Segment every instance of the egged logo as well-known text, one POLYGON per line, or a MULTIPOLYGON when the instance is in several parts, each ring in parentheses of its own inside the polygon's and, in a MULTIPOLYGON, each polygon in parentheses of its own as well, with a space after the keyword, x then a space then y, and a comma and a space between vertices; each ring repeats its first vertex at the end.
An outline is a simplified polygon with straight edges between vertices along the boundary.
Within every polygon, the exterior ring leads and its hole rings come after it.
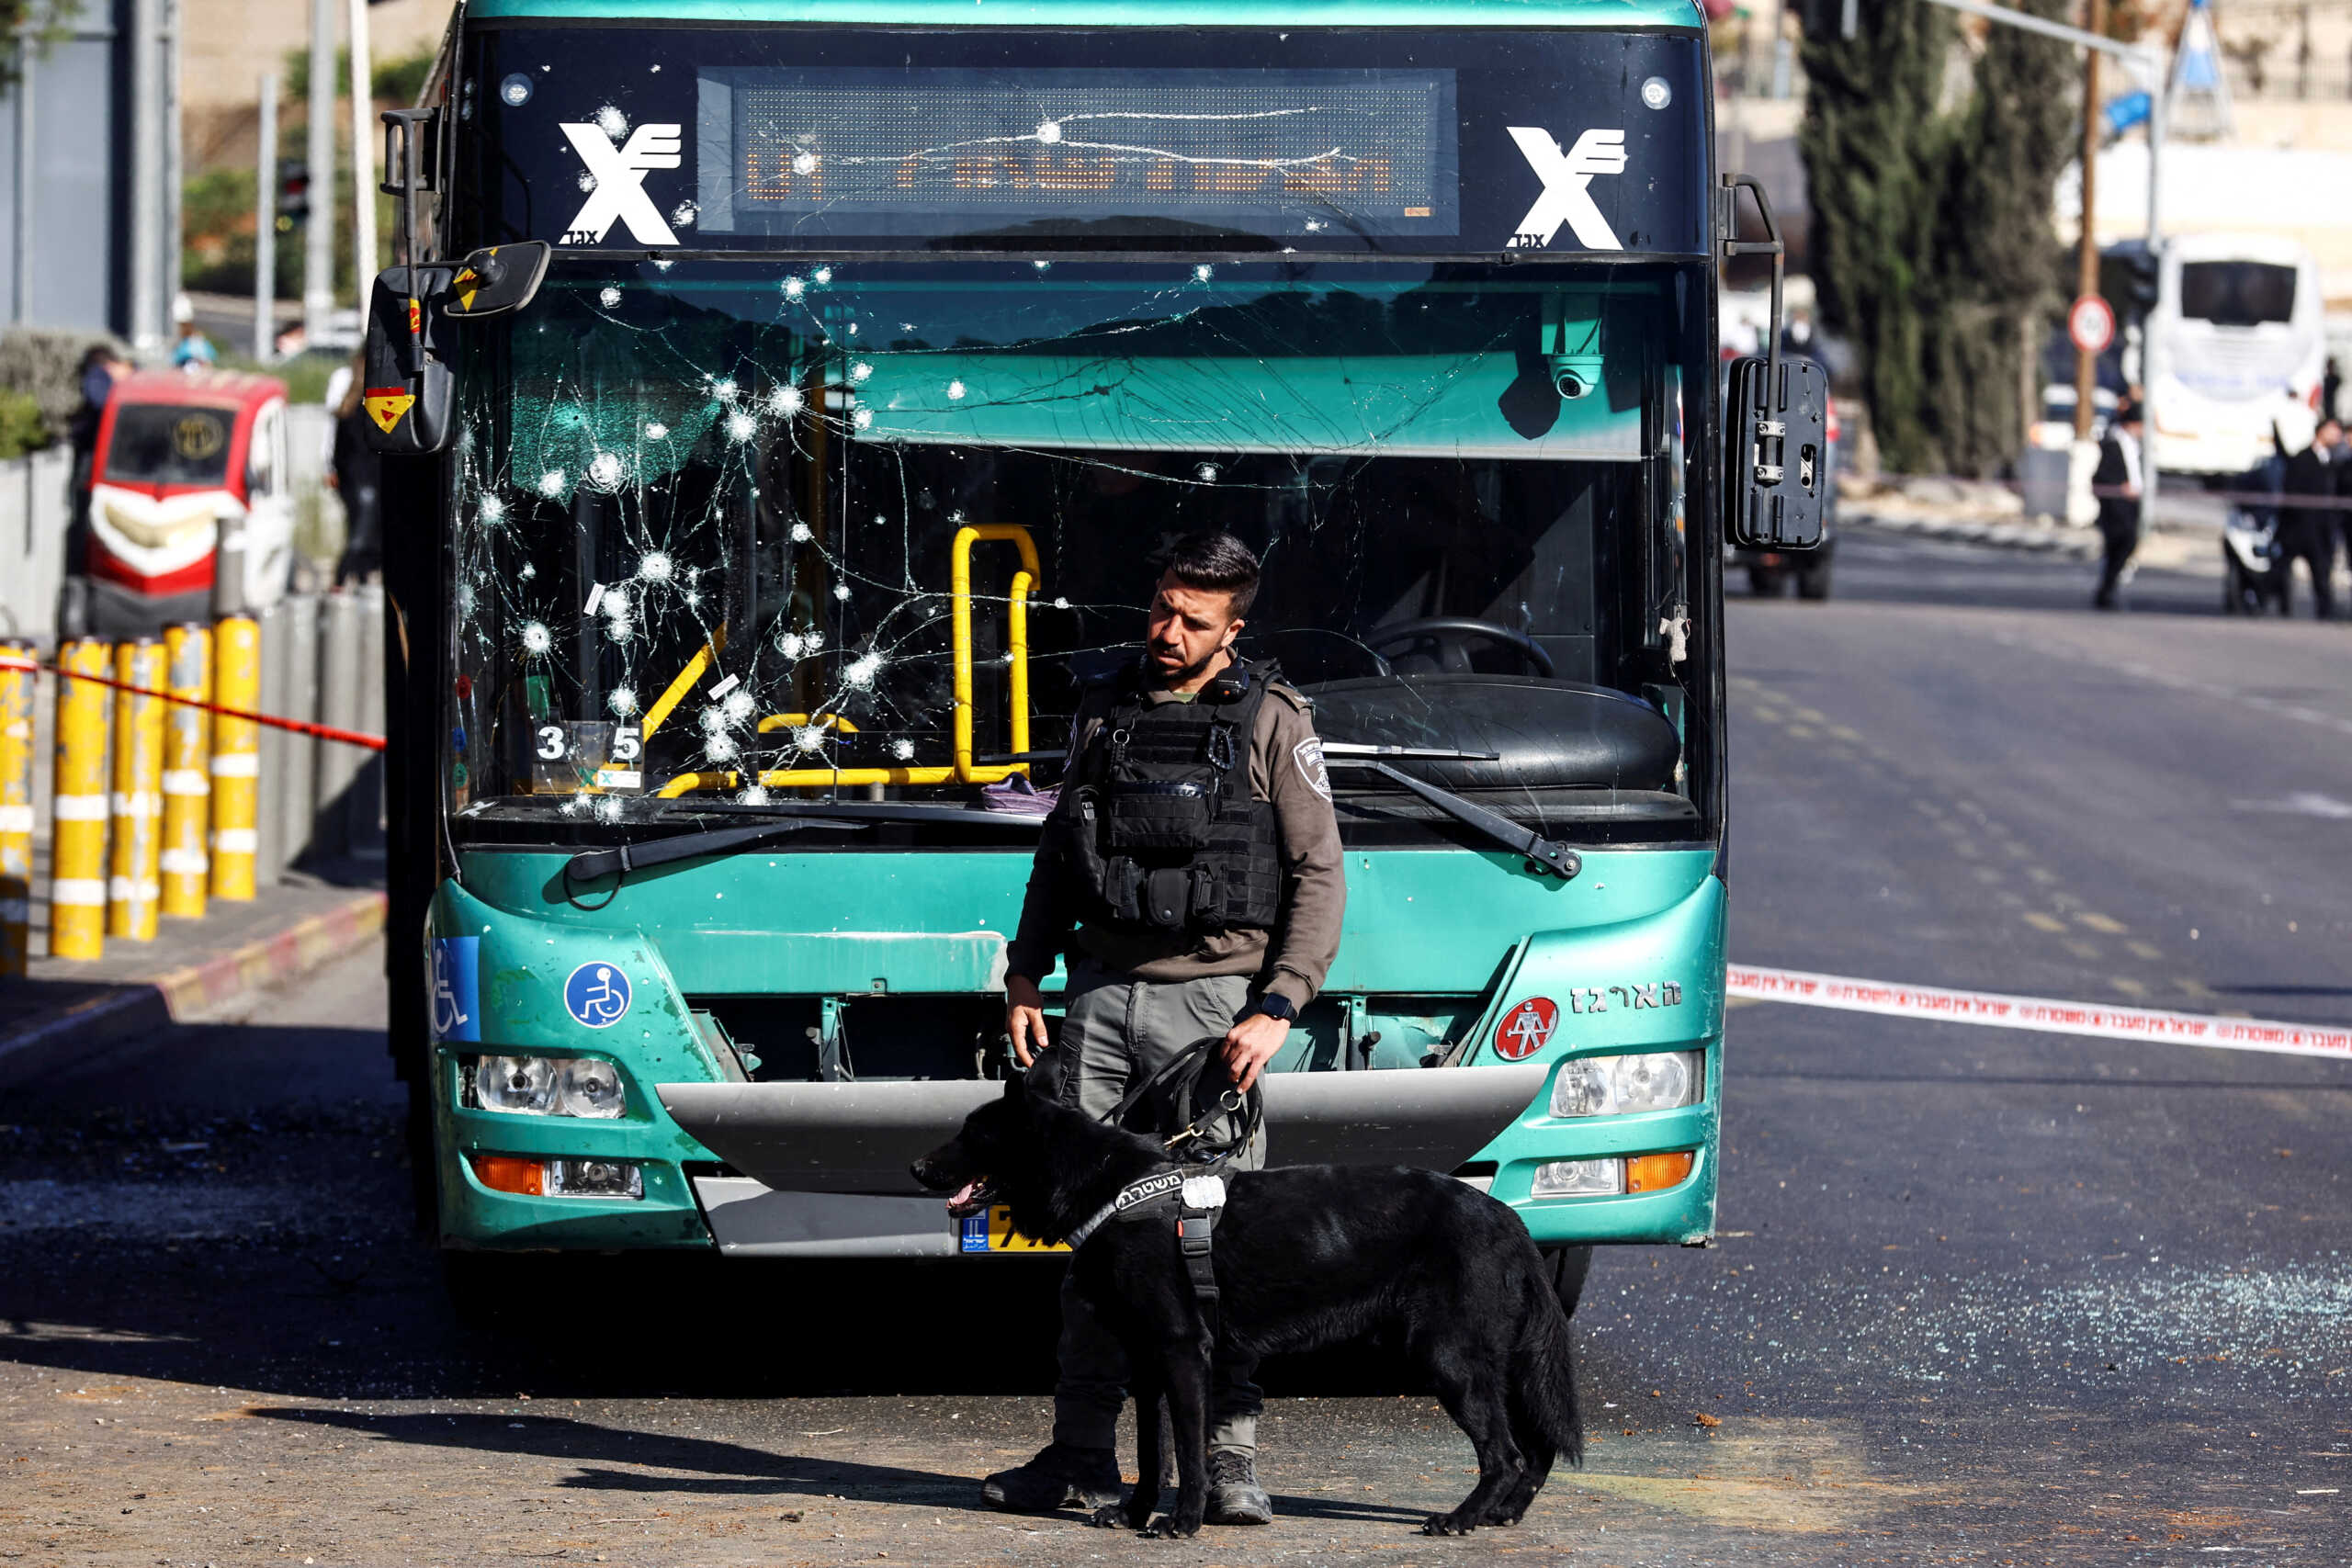
POLYGON ((1547 130, 1510 126, 1507 130, 1543 183, 1543 192, 1515 230, 1507 249, 1547 249, 1565 222, 1581 245, 1589 250, 1622 250, 1622 244, 1588 191, 1595 175, 1622 174, 1627 165, 1623 130, 1587 129, 1565 154, 1547 130))
POLYGON ((601 244, 617 219, 642 245, 675 246, 679 239, 643 187, 646 174, 654 169, 678 169, 682 164, 682 124, 644 124, 637 127, 625 144, 616 145, 609 135, 595 123, 561 123, 560 128, 587 167, 592 183, 589 197, 566 229, 561 243, 567 246, 601 244))

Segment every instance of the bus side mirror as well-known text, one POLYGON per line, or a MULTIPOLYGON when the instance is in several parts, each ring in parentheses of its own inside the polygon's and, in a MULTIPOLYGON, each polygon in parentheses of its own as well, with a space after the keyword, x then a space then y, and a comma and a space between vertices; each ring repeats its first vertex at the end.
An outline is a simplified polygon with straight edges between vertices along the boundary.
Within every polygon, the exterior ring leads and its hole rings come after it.
POLYGON ((1826 486, 1830 482, 1827 427, 1829 395, 1826 374, 1811 359, 1748 356, 1734 361, 1730 373, 1725 423, 1727 536, 1735 547, 1799 551, 1817 547, 1823 539, 1826 486))
POLYGON ((520 310, 535 296, 548 271, 552 248, 545 242, 526 242, 479 249, 459 262, 386 268, 374 281, 367 333, 363 405, 373 426, 366 433, 371 448, 385 456, 427 456, 445 450, 451 434, 455 378, 443 349, 453 324, 520 310))
POLYGON ((534 298, 546 275, 551 254, 549 243, 537 240, 477 249, 459 263, 440 299, 441 309, 452 318, 469 320, 504 313, 523 308, 534 298))
POLYGON ((446 263, 413 267, 394 266, 379 273, 373 282, 364 352, 363 407, 370 422, 365 434, 372 450, 388 457, 424 457, 443 451, 450 438, 455 375, 440 353, 443 327, 436 297, 447 285, 454 270, 446 263))

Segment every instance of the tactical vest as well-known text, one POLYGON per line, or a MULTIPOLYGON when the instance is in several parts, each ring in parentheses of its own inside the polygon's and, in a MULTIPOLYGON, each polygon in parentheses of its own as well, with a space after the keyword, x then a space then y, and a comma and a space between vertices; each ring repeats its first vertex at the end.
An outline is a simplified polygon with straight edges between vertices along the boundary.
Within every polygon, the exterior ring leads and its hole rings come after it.
POLYGON ((1091 922, 1197 934, 1238 928, 1271 928, 1278 916, 1282 873, 1273 807, 1252 797, 1248 764, 1257 717, 1279 670, 1269 661, 1228 668, 1190 702, 1151 702, 1134 667, 1109 685, 1102 717, 1070 772, 1061 857, 1066 882, 1082 918, 1091 922))

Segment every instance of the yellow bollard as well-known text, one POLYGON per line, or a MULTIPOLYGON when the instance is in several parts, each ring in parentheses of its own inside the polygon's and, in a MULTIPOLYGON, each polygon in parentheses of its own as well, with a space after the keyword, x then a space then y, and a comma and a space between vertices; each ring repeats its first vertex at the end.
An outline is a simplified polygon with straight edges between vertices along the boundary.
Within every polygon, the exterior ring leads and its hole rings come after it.
POLYGON ((24 976, 29 957, 29 919, 32 863, 34 720, 37 672, 34 646, 26 640, 0 638, 0 977, 24 976))
MULTIPOLYGON (((210 893, 215 899, 253 900, 256 894, 257 795, 259 770, 259 727, 251 720, 215 715, 209 768, 211 785, 210 893)), ((250 713, 259 711, 261 636, 256 619, 238 615, 220 620, 213 630, 214 702, 221 707, 250 713)))
MULTIPOLYGON (((210 787, 208 765, 213 716, 204 708, 186 704, 169 704, 164 717, 165 739, 162 775, 161 910, 165 915, 200 918, 206 912, 208 861, 206 843, 210 787)), ((167 689, 175 695, 203 702, 211 701, 211 633, 209 626, 182 622, 165 628, 164 646, 169 672, 167 689)))
POLYGON ((108 689, 101 685, 70 678, 74 674, 104 676, 108 672, 110 647, 94 639, 63 643, 60 650, 54 742, 50 953, 56 958, 96 959, 102 955, 105 931, 107 814, 108 689))
POLYGON ((143 693, 162 691, 167 671, 161 640, 143 637, 118 645, 115 659, 115 721, 112 810, 113 825, 107 905, 107 934, 140 941, 152 941, 156 934, 161 811, 160 788, 164 746, 164 699, 143 693))

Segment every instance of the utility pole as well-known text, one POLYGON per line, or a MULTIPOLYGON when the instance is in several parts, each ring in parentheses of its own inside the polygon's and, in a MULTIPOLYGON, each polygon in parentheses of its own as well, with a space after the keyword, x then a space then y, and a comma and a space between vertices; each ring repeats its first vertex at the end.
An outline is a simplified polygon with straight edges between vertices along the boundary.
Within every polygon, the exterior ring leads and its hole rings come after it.
MULTIPOLYGON (((2160 373, 2158 362, 2161 339, 2143 321, 2141 352, 2141 374, 2143 433, 2139 525, 2143 539, 2153 533, 2159 480, 2155 441, 2158 426, 2155 393, 2160 373)), ((2161 152, 2165 140, 2167 112, 2160 55, 2156 70, 2153 70, 2148 122, 2148 180, 2145 243, 2148 254, 2156 258, 2162 278, 2160 183, 2161 152)))
POLYGON ((180 39, 183 17, 181 0, 161 0, 160 33, 155 42, 164 102, 161 151, 164 215, 160 262, 163 297, 175 310, 182 290, 183 196, 185 180, 183 159, 183 101, 180 39))
POLYGON ((167 199, 164 189, 164 99, 159 43, 163 0, 133 0, 130 9, 131 181, 130 227, 130 335, 135 351, 153 354, 164 348, 170 302, 164 295, 165 271, 162 258, 167 199))
MULTIPOLYGON (((2081 220, 2078 258, 2078 299, 2098 293, 2098 250, 2096 228, 2097 195, 2096 169, 2102 114, 2100 89, 2101 51, 2086 49, 2081 151, 2081 220)), ((2098 356, 2076 347, 2075 435, 2077 442, 2089 441, 2093 430, 2098 356)), ((2089 32, 2103 35, 2107 28, 2107 0, 2089 0, 2089 32)))
POLYGON ((333 114, 335 96, 335 0, 311 0, 307 140, 310 198, 310 214, 305 233, 303 321, 305 342, 315 347, 329 334, 334 304, 335 140, 333 114))
POLYGON ((376 218, 377 183, 374 173, 375 126, 372 106, 372 69, 368 9, 370 0, 347 0, 350 65, 350 98, 353 146, 356 293, 363 318, 368 309, 372 281, 379 268, 376 218))
POLYGON ((28 321, 31 309, 34 245, 32 240, 36 161, 34 98, 36 53, 29 28, 22 25, 11 43, 17 79, 13 98, 15 152, 14 187, 10 210, 14 289, 11 310, 12 323, 22 326, 28 321))
POLYGON ((273 73, 264 73, 259 79, 258 97, 259 110, 256 186, 253 356, 266 365, 273 360, 275 345, 274 302, 275 299, 278 77, 273 73))

